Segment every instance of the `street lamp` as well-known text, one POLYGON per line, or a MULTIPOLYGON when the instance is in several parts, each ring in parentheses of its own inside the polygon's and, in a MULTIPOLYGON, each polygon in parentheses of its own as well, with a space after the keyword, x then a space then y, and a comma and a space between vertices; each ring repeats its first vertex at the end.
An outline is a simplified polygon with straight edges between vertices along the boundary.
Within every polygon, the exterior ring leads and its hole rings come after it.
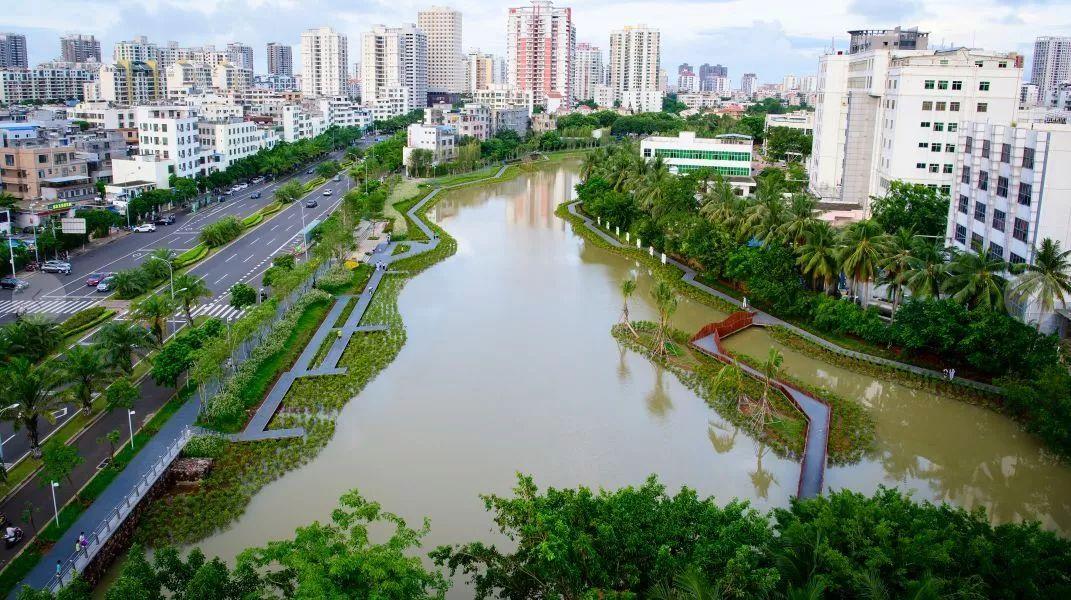
POLYGON ((158 256, 149 255, 149 260, 159 260, 165 263, 169 269, 170 284, 171 300, 174 301, 175 297, 174 283, 173 276, 173 267, 170 261, 164 259, 158 256))
POLYGON ((53 506, 54 504, 55 523, 58 528, 60 524, 58 516, 58 507, 56 499, 55 490, 59 485, 56 481, 51 481, 51 487, 53 506))
POLYGON ((304 257, 307 262, 308 259, 308 234, 305 222, 305 217, 304 213, 305 209, 305 204, 303 201, 300 207, 300 211, 302 223, 302 233, 303 239, 304 257))
POLYGON ((130 446, 132 451, 134 448, 134 433, 132 423, 132 416, 136 414, 134 410, 128 410, 128 425, 130 429, 130 446))
POLYGON ((12 224, 10 209, 5 209, 8 228, 8 237, 9 255, 12 273, 12 277, 16 277, 16 271, 13 247, 13 222, 12 224))
MULTIPOLYGON (((2 434, 0 434, 0 466, 4 465, 4 461, 2 448, 4 441, 2 434)), ((9 410, 14 409, 19 407, 21 405, 19 403, 15 403, 0 410, 0 415, 9 410)))

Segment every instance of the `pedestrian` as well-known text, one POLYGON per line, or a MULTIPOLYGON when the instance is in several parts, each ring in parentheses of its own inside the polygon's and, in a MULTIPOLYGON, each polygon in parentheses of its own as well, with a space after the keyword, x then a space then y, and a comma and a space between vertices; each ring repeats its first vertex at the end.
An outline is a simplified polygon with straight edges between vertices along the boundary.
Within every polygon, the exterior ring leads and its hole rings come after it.
POLYGON ((62 564, 60 560, 57 560, 55 569, 57 578, 61 576, 62 570, 62 564))
POLYGON ((950 373, 949 378, 950 380, 954 380, 956 371, 953 367, 951 370, 950 368, 950 373))
POLYGON ((80 533, 78 539, 78 545, 82 551, 86 551, 89 544, 88 539, 85 535, 84 531, 80 533))

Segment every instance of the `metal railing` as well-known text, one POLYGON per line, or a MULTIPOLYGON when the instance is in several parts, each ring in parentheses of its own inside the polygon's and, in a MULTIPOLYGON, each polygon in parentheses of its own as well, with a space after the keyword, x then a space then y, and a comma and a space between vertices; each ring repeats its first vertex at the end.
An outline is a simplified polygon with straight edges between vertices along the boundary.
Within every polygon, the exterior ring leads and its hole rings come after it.
POLYGON ((46 587, 54 594, 62 587, 72 581, 91 562, 138 504, 165 472, 193 435, 193 428, 186 426, 178 438, 152 464, 138 479, 132 488, 97 527, 88 536, 88 545, 72 554, 63 562, 60 571, 50 579, 46 587))

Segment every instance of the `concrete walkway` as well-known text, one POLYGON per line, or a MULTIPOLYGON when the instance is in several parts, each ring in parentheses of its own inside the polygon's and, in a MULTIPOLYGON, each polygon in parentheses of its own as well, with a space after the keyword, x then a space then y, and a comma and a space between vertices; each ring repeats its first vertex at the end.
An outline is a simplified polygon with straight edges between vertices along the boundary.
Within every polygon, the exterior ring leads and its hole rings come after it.
MULTIPOLYGON (((755 324, 762 326, 779 326, 828 350, 847 357, 909 372, 921 376, 939 379, 946 379, 943 373, 933 370, 844 348, 832 342, 767 313, 750 306, 746 309, 756 313, 755 324)), ((682 270, 682 281, 710 295, 721 299, 735 306, 744 308, 739 300, 696 280, 697 272, 687 265, 667 256, 665 263, 682 270)), ((615 247, 623 249, 626 245, 610 233, 604 230, 588 217, 577 210, 580 201, 574 201, 567 206, 571 214, 583 220, 587 228, 615 247)), ((997 386, 958 377, 952 383, 992 393, 1000 393, 1001 389, 997 386)))

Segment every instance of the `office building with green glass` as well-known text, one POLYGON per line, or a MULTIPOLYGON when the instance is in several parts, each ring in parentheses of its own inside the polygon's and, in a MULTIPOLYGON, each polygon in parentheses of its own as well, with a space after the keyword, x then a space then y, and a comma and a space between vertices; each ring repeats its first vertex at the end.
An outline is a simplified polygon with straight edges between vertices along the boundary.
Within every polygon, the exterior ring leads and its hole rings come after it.
POLYGON ((723 175, 745 196, 753 190, 752 167, 753 143, 752 137, 736 134, 727 134, 709 138, 698 138, 694 132, 684 130, 675 137, 650 136, 641 142, 641 153, 645 160, 650 161, 661 158, 672 173, 681 174, 701 169, 707 169, 723 175))

